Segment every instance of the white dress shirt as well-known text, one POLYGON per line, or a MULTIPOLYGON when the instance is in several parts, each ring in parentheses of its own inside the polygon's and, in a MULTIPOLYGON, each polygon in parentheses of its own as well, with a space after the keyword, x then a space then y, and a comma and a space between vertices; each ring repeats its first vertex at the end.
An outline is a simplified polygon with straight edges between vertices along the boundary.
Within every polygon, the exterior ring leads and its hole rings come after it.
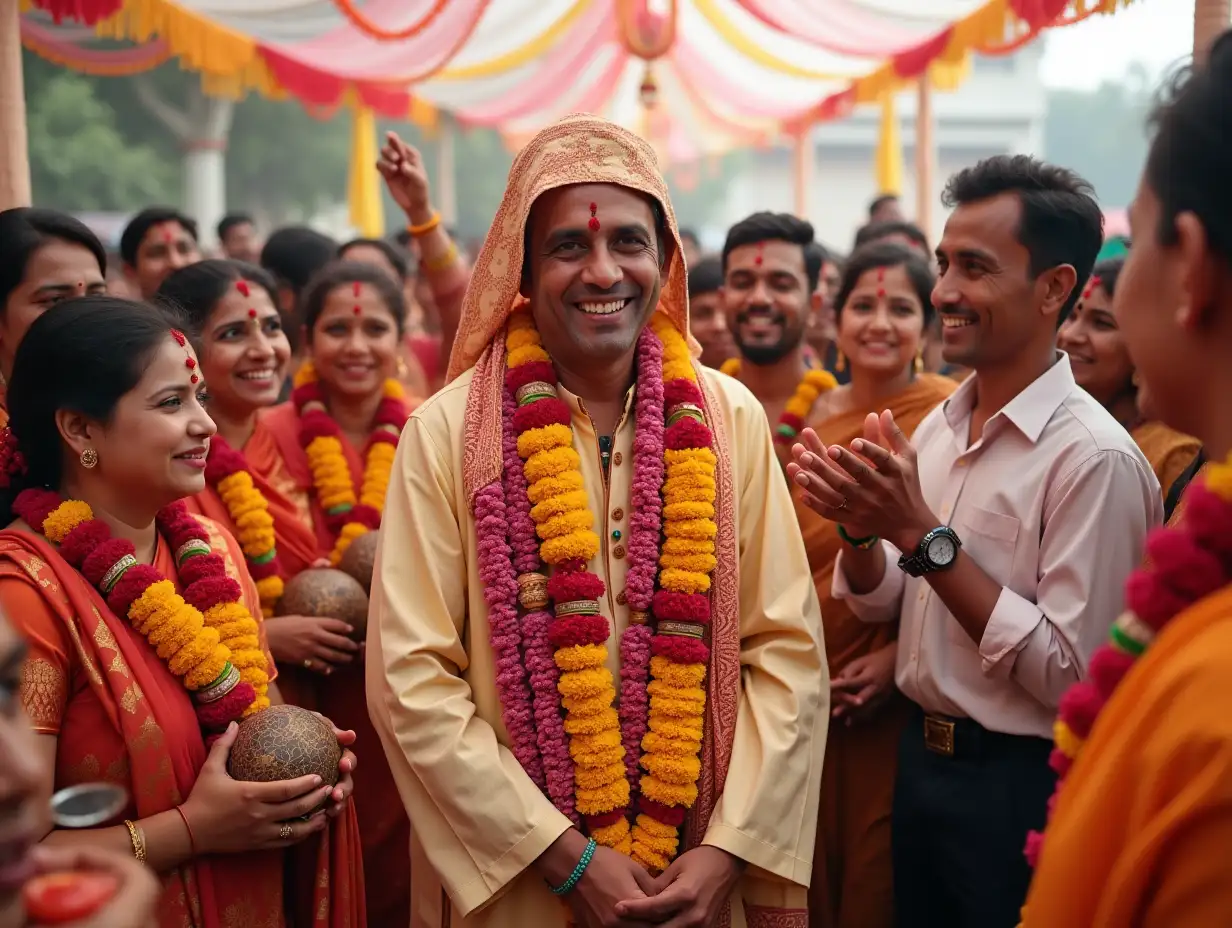
POLYGON ((1162 522, 1161 490, 1149 464, 1124 427, 1074 381, 1068 357, 1062 353, 1055 364, 986 422, 980 440, 967 446, 977 381, 971 377, 944 403, 927 416, 914 433, 921 489, 930 509, 955 530, 967 555, 1003 588, 979 644, 973 641, 925 579, 907 577, 896 565, 901 552, 883 540, 887 569, 878 587, 864 596, 852 593, 843 569, 844 552, 837 559, 832 588, 833 597, 847 601, 857 616, 869 622, 900 621, 896 679, 899 688, 927 712, 970 718, 992 731, 1050 738, 1058 703, 1065 690, 1085 675, 1087 661, 1123 608, 1123 583, 1143 557, 1147 533, 1162 522))

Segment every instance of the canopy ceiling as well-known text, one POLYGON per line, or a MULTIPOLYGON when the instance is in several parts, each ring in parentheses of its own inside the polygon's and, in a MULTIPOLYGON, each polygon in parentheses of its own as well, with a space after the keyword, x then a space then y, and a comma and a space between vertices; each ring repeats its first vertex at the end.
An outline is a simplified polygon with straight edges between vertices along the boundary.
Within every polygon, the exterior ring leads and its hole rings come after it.
POLYGON ((201 73, 206 92, 234 97, 250 91, 297 99, 313 112, 328 112, 350 102, 384 115, 430 124, 441 109, 453 113, 462 124, 499 128, 514 143, 559 116, 576 111, 599 112, 654 139, 669 160, 680 162, 802 130, 815 122, 845 116, 857 103, 870 102, 925 74, 941 89, 953 88, 965 74, 969 53, 1006 54, 1044 30, 1115 10, 1127 0, 365 0, 23 0, 22 36, 27 48, 67 66, 99 74, 136 73, 177 57, 183 66, 201 73), (100 42, 100 37, 125 40, 124 46, 100 42))

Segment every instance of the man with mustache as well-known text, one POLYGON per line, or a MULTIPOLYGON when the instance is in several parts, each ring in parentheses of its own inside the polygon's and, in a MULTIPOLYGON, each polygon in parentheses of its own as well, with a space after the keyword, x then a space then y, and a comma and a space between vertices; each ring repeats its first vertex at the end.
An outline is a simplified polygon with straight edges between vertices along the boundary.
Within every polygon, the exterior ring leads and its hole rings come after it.
MULTIPOLYGON (((720 370, 742 381, 761 402, 773 429, 802 429, 808 410, 800 411, 792 401, 811 378, 826 388, 834 385, 833 376, 812 369, 817 362, 805 338, 811 318, 822 310, 823 296, 817 287, 826 253, 815 242, 812 224, 787 213, 756 212, 730 228, 722 253, 724 282, 721 294, 728 327, 740 355, 727 361, 720 370)), ((818 391, 809 386, 814 401, 818 391)))
POLYGON ((1088 659, 1122 609, 1124 581, 1142 557, 1147 533, 1163 516, 1158 482, 1132 437, 1097 401, 1075 384, 1068 357, 1054 349, 1057 325, 1075 305, 1100 249, 1102 217, 1088 184, 1072 172, 1022 156, 997 156, 960 172, 949 181, 943 202, 954 208, 936 252, 940 272, 931 298, 941 317, 945 360, 971 368, 975 374, 921 422, 909 442, 889 411, 867 417, 864 438, 826 448, 806 429, 787 472, 808 494, 810 508, 840 525, 846 542, 834 566, 833 593, 866 622, 898 622, 896 683, 915 706, 901 740, 891 823, 897 925, 1008 928, 1017 924, 1030 876, 1023 850, 1028 831, 1041 828, 1056 777, 1049 765, 1054 721, 1062 694, 1085 675, 1088 659))
POLYGON ((384 512, 371 605, 367 659, 369 708, 413 824, 412 924, 458 928, 645 928, 650 925, 804 926, 828 714, 828 680, 817 601, 787 486, 780 476, 763 413, 746 388, 693 360, 682 249, 665 183, 646 142, 603 119, 577 114, 542 130, 519 155, 468 287, 446 387, 419 407, 404 427, 384 512))

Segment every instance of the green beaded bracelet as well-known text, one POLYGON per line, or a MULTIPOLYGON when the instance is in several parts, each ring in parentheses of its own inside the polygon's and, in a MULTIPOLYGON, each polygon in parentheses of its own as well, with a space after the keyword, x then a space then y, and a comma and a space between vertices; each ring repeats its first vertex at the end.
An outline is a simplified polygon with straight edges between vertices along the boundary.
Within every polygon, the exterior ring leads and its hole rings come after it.
POLYGON ((851 546, 862 550, 866 550, 871 548, 880 541, 879 536, 873 535, 861 538, 854 538, 848 534, 843 525, 837 524, 837 531, 841 539, 851 546))
POLYGON ((590 838, 577 864, 568 879, 559 887, 549 887, 554 895, 562 896, 573 890, 582 877, 592 858, 597 847, 595 840, 590 838))

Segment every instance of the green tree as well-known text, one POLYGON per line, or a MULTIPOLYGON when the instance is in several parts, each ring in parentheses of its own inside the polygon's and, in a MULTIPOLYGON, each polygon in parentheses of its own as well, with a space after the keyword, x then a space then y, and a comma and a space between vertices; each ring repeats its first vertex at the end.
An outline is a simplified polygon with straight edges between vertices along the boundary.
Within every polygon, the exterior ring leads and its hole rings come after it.
POLYGON ((1146 155, 1148 138, 1146 125, 1151 99, 1147 76, 1141 65, 1131 69, 1124 81, 1105 83, 1093 91, 1053 90, 1048 93, 1048 106, 1044 129, 1044 157, 1049 161, 1072 168, 1094 185, 1101 204, 1106 208, 1123 208, 1132 199, 1146 155))
POLYGON ((130 209, 135 205, 166 199, 174 184, 173 174, 155 149, 126 140, 118 128, 114 110, 95 95, 91 81, 81 76, 61 71, 44 80, 36 80, 27 94, 29 153, 34 199, 41 205, 69 210, 109 211, 130 209))

